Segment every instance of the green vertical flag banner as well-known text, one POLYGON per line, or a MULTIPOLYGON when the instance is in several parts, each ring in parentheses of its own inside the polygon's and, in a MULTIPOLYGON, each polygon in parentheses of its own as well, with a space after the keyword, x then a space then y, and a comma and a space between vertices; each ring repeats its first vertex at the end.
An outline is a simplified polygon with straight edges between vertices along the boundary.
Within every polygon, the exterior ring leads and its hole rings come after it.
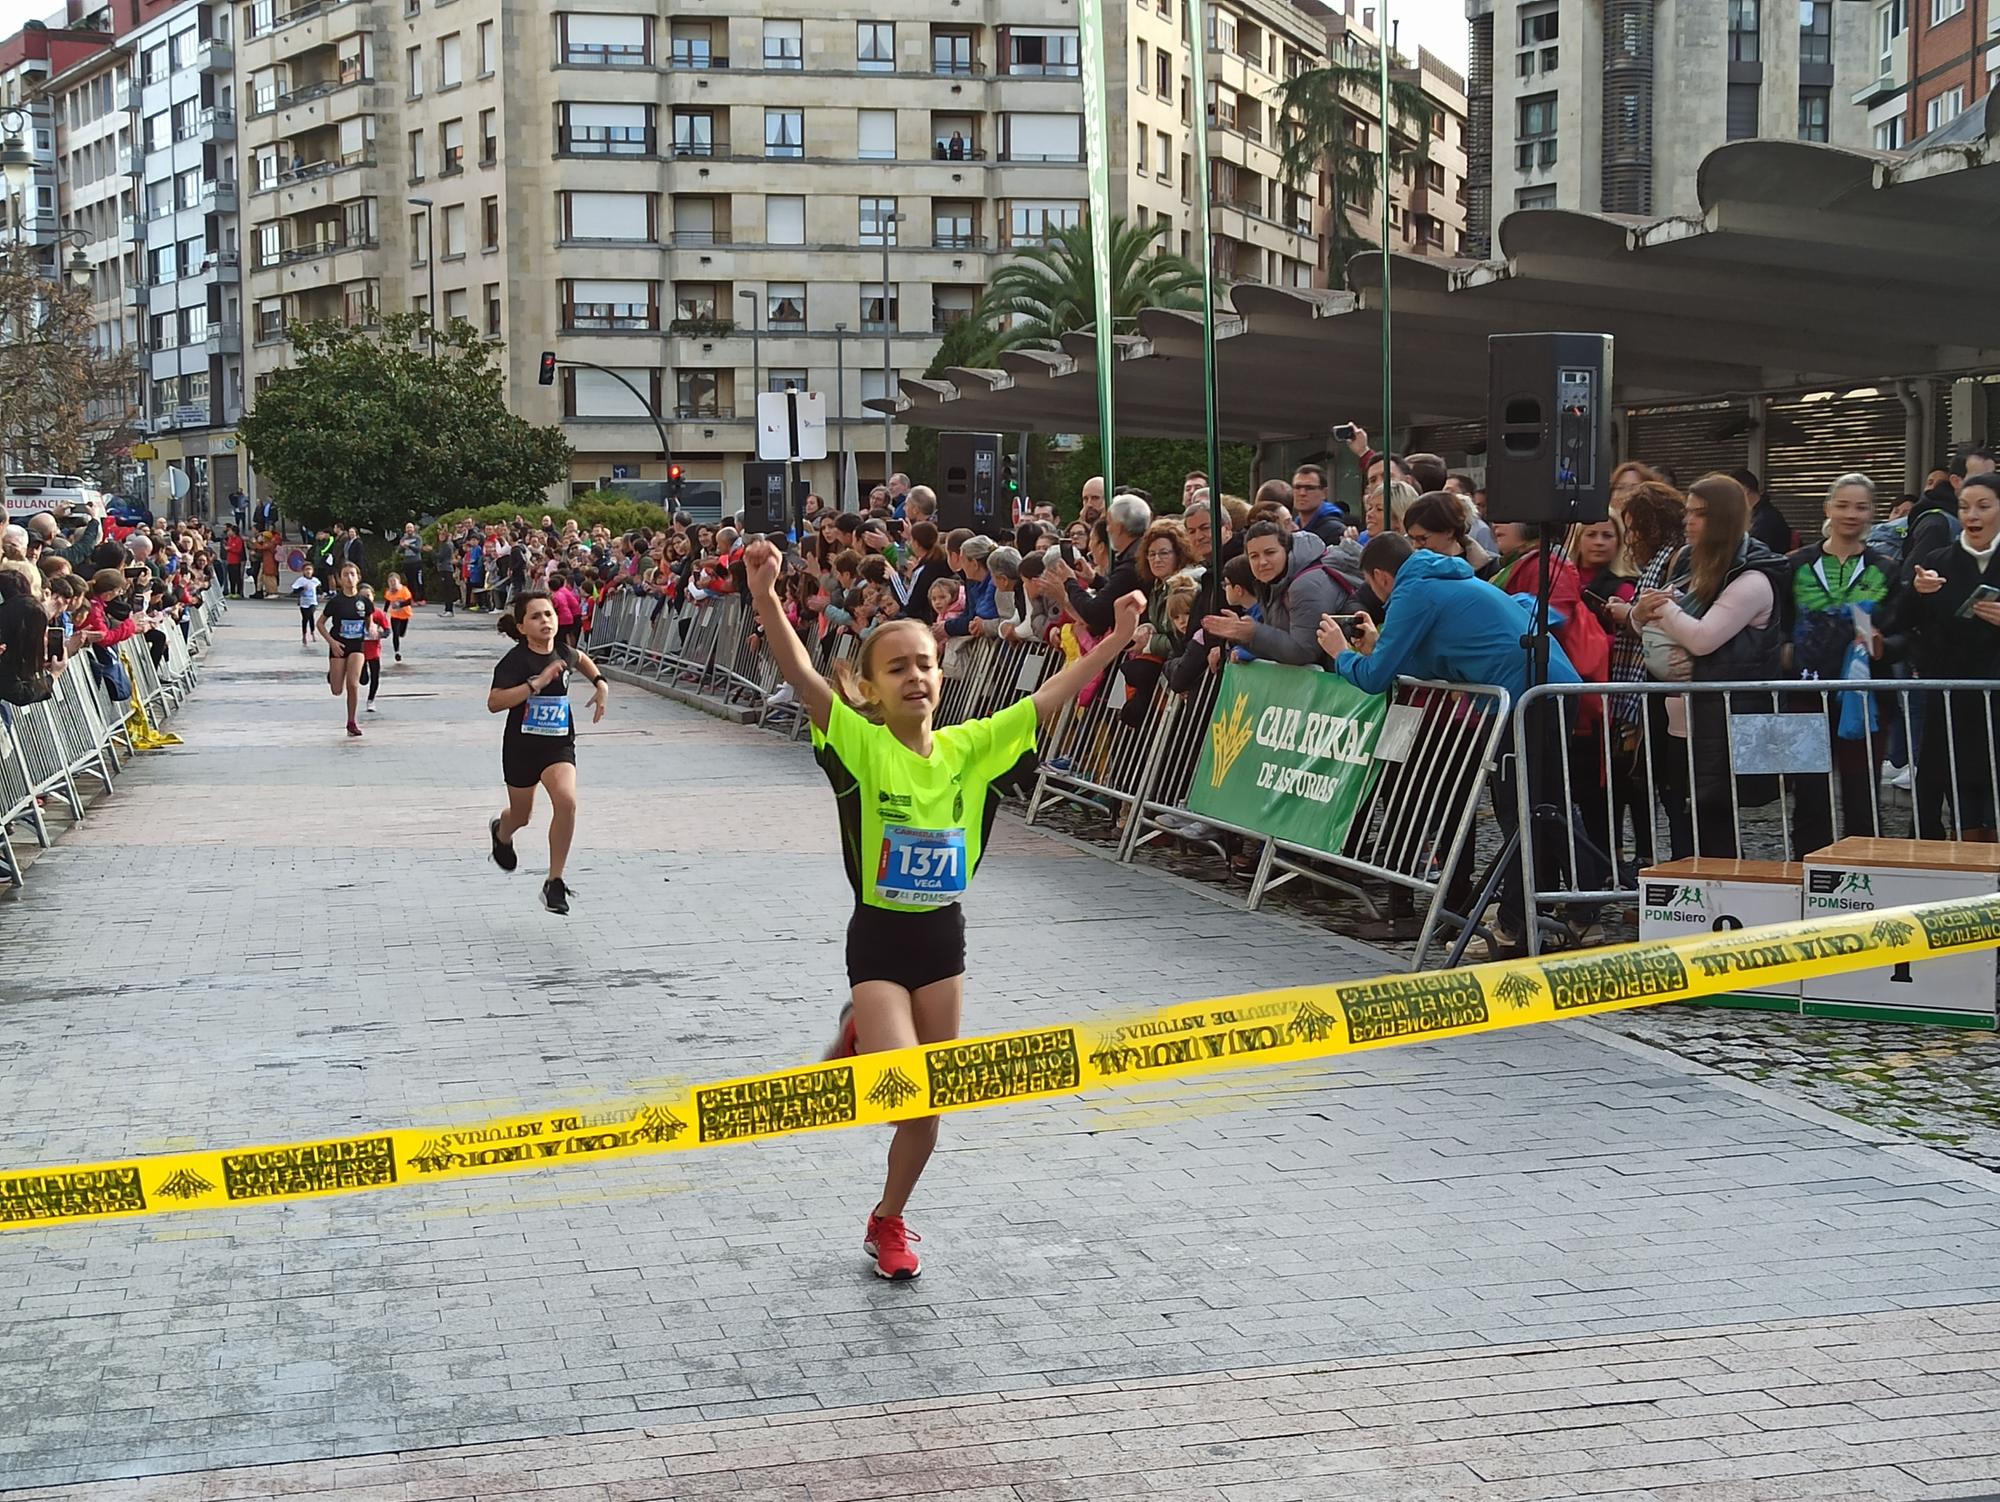
POLYGON ((1215 284, 1213 242, 1211 234, 1211 173, 1209 168, 1206 51, 1206 22, 1194 4, 1183 4, 1181 11, 1190 46, 1192 85, 1195 102, 1191 117, 1193 152, 1197 175, 1195 186, 1195 241, 1199 248, 1202 279, 1204 405, 1207 471, 1212 502, 1210 509, 1209 611, 1220 614, 1222 606, 1220 555, 1222 537, 1220 500, 1227 488, 1220 472, 1220 457, 1215 336, 1215 284))
POLYGON ((1084 143, 1087 164, 1100 434, 1107 502, 1115 496, 1115 438, 1113 372, 1116 357, 1111 292, 1111 207, 1109 169, 1108 96, 1102 0, 1082 0, 1079 7, 1084 143))
POLYGON ((1387 714, 1388 698, 1361 691, 1336 674, 1274 663, 1228 663, 1214 713, 1187 800, 1189 811, 1323 853, 1339 852, 1380 771, 1375 751, 1387 714))

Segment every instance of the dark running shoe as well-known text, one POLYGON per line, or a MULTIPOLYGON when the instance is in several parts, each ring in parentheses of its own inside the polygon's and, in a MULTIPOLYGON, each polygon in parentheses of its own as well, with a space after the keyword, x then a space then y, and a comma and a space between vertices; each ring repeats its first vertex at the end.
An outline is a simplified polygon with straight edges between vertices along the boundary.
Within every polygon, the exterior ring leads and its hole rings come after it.
POLYGON ((489 831, 491 842, 491 858, 503 871, 512 872, 517 868, 518 858, 512 844, 502 841, 499 835, 500 818, 496 816, 489 823, 489 831))
POLYGON ((559 878, 551 878, 543 884, 540 894, 540 902, 548 911, 560 915, 567 915, 569 911, 569 890, 564 882, 559 878))

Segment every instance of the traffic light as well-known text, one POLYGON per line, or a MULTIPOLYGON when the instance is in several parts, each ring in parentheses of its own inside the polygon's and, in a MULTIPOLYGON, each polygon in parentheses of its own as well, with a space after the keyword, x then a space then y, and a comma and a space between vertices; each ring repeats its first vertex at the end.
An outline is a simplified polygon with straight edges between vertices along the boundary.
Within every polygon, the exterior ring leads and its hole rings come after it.
POLYGON ((671 464, 668 471, 667 488, 667 496, 669 501, 676 504, 682 499, 683 469, 679 464, 671 464))
POLYGON ((557 367, 557 357, 554 351, 541 352, 538 382, 541 386, 549 386, 554 385, 557 367))
POLYGON ((1019 497, 1022 491, 1020 458, 1017 450, 1009 450, 1003 453, 1003 485, 1005 495, 1011 499, 1019 497))

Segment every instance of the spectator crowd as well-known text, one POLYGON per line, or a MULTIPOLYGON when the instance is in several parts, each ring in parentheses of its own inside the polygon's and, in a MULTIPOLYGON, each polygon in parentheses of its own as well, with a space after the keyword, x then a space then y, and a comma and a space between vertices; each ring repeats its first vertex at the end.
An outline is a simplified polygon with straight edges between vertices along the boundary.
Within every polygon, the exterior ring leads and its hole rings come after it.
MULTIPOLYGON (((1310 463, 1244 497, 1218 493, 1196 472, 1168 499, 1086 484, 1073 522, 1030 504, 1003 537, 940 527, 936 494, 898 474, 859 510, 840 513, 811 496, 802 529, 789 538, 780 595, 809 644, 911 616, 934 629, 949 679, 972 641, 1037 642, 1073 657, 1111 628, 1113 599, 1136 588, 1149 596, 1146 620, 1120 672, 1126 717, 1145 714, 1155 687, 1192 694, 1228 660, 1259 660, 1336 673, 1368 691, 1386 691, 1400 675, 1526 691, 1530 660, 1521 643, 1542 596, 1552 634, 1543 681, 1580 686, 1526 741, 1533 798, 1579 838, 1541 842, 1550 861, 1572 844, 1595 869, 1564 872, 1584 891, 1659 858, 1738 855, 1746 815, 1783 800, 1794 851, 1880 830, 1893 793, 1907 799, 1920 837, 1994 840, 2000 695, 1976 688, 1928 692, 1927 679, 2000 684, 2000 484, 1991 452, 1973 447, 1932 473, 1922 493, 1889 498, 1864 474, 1829 475, 1818 525, 1800 536, 1750 471, 1704 474, 1683 485, 1670 468, 1628 461, 1614 473, 1609 518, 1565 530, 1487 519, 1484 491, 1433 454, 1379 454, 1357 428, 1350 444, 1366 479, 1358 516, 1332 501, 1326 469, 1310 463), (1826 714, 1833 776, 1739 776, 1732 763, 1730 716, 1761 711, 1826 714), (1701 693, 1704 683, 1813 682, 1798 694, 1701 693), (1644 683, 1689 684, 1688 696, 1617 690, 1644 683), (1206 571, 1220 557, 1220 602, 1206 571)), ((460 599, 501 598, 525 578, 567 577, 585 624, 608 593, 648 596, 654 613, 740 594, 745 532, 675 517, 655 531, 587 536, 519 524, 453 538, 434 563, 461 579, 460 599)), ((1510 756, 1493 779, 1495 817, 1511 828, 1516 805, 1510 756)), ((1499 931, 1512 939, 1523 920, 1517 887, 1502 892, 1499 931)))

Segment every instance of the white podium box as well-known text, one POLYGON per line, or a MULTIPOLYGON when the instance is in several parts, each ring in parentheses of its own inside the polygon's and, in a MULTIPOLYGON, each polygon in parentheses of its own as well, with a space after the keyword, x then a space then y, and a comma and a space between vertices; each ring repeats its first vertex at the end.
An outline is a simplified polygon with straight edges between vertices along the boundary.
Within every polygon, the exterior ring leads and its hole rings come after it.
MULTIPOLYGON (((1919 903, 1988 895, 2000 890, 2000 846, 1979 843, 1850 837, 1805 856, 1801 911, 1806 919, 1861 913, 1919 903)), ((1803 1011, 1809 1015, 1842 1016, 1992 1028, 1996 1018, 1996 951, 1985 949, 1912 963, 1814 977, 1803 982, 1803 1011)))
MULTIPOLYGON (((1668 862, 1640 870, 1640 940, 1691 936, 1796 921, 1801 917, 1802 867, 1797 863, 1696 857, 1668 862)), ((1771 986, 1752 987, 1696 1000, 1702 1004, 1797 1013, 1801 1004, 1801 985, 1795 981, 1771 986)))

